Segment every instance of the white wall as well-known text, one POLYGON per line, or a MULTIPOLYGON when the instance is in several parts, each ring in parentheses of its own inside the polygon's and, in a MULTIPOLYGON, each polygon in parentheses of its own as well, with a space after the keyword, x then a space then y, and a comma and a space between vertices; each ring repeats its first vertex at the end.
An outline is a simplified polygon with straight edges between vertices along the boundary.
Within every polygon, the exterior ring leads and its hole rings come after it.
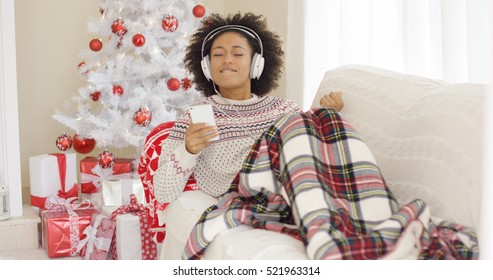
MULTIPOLYGON (((490 57, 489 61, 490 71, 490 81, 489 94, 486 95, 485 100, 485 105, 484 109, 485 114, 484 119, 484 136, 485 138, 483 142, 484 155, 483 160, 483 171, 484 177, 481 206, 480 228, 478 234, 478 239, 480 243, 480 258, 484 260, 493 260, 493 202, 492 204, 493 196, 493 124, 493 87, 491 84, 493 81, 493 71, 490 70, 493 66, 493 49, 490 48, 490 57)), ((490 46, 493 46, 493 29, 490 28, 490 46)), ((493 15, 493 5, 490 4, 489 10, 493 15)))

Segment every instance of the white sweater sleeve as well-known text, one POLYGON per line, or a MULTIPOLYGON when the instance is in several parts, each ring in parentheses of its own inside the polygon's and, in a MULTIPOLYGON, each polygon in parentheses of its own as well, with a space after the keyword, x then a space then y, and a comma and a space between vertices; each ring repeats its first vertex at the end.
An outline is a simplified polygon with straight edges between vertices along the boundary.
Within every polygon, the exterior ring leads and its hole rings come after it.
POLYGON ((154 194, 159 203, 164 203, 169 202, 177 198, 181 193, 185 187, 189 178, 194 171, 198 157, 201 153, 195 155, 190 153, 186 150, 184 138, 186 129, 188 128, 189 118, 189 114, 185 114, 177 120, 168 138, 163 141, 162 144, 161 154, 159 158, 158 168, 153 177, 154 194))
POLYGON ((193 172, 196 164, 197 155, 190 154, 185 147, 184 141, 168 140, 168 139, 163 142, 162 152, 159 159, 158 169, 154 175, 153 182, 155 197, 161 203, 169 202, 177 198, 185 187, 190 176, 193 172))

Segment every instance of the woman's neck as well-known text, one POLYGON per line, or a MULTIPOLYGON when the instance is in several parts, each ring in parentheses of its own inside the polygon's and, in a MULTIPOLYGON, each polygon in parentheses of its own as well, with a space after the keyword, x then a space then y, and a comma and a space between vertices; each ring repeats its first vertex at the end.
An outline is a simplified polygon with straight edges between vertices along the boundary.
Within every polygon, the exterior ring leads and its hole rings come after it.
POLYGON ((220 88, 220 92, 219 90, 221 96, 227 99, 234 100, 238 100, 238 101, 251 99, 253 95, 252 94, 250 90, 251 89, 233 90, 221 90, 220 88))
POLYGON ((244 104, 253 100, 257 100, 258 98, 258 96, 252 93, 252 94, 251 98, 243 100, 231 99, 227 98, 217 94, 212 96, 212 99, 216 102, 220 104, 232 105, 233 104, 244 104))

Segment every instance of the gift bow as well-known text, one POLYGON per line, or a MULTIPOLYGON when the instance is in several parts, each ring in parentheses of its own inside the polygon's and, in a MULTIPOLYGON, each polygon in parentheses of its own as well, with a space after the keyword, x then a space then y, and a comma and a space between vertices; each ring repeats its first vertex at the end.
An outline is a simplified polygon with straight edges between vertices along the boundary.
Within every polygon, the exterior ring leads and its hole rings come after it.
POLYGON ((88 260, 93 251, 95 246, 98 249, 108 251, 110 247, 111 243, 111 238, 96 237, 98 227, 102 220, 106 216, 102 215, 97 215, 93 225, 89 225, 83 232, 87 237, 81 240, 77 248, 78 253, 87 243, 86 251, 84 259, 88 260))
POLYGON ((139 203, 137 198, 135 194, 130 194, 130 203, 121 206, 116 210, 112 213, 112 219, 116 220, 116 216, 119 214, 137 212, 142 211, 146 211, 147 209, 143 204, 139 203))
POLYGON ((49 154, 56 157, 58 166, 60 180, 61 186, 57 194, 54 194, 47 197, 40 197, 31 195, 31 205, 37 207, 41 209, 51 209, 46 206, 48 205, 52 205, 53 203, 49 201, 58 201, 61 199, 65 200, 69 200, 73 203, 77 200, 79 188, 76 182, 70 190, 66 191, 65 181, 66 177, 66 155, 61 153, 55 153, 53 154, 49 154))
POLYGON ((92 174, 90 173, 82 173, 80 174, 81 178, 81 183, 88 183, 92 182, 96 188, 101 189, 101 183, 102 179, 107 180, 117 180, 126 179, 132 176, 127 173, 115 174, 113 174, 114 170, 113 171, 114 166, 110 168, 103 168, 98 164, 96 164, 91 170, 92 174))

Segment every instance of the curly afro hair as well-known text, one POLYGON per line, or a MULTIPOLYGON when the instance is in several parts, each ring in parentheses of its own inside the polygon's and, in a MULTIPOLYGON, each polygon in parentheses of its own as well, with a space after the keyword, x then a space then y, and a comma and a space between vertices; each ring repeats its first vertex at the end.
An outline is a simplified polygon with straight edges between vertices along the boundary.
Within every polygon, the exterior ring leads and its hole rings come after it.
MULTIPOLYGON (((184 60, 186 69, 194 76, 194 82, 195 88, 206 96, 216 95, 212 82, 207 80, 202 71, 201 65, 202 55, 202 44, 207 35, 216 28, 227 25, 239 25, 244 26, 253 30, 257 33, 261 40, 263 45, 263 56, 265 59, 265 65, 260 79, 251 79, 251 91, 259 96, 264 96, 279 86, 278 81, 284 67, 282 43, 278 35, 268 30, 266 17, 249 13, 242 14, 238 13, 224 18, 217 14, 212 14, 203 21, 203 26, 192 35, 190 44, 186 49, 184 60)), ((240 31, 237 32, 246 38, 255 52, 260 53, 260 46, 256 39, 246 35, 240 31)), ((204 52, 204 56, 210 53, 210 49, 212 44, 215 39, 213 39, 205 45, 204 52)), ((225 31, 219 31, 218 34, 227 31, 235 31, 226 29, 225 31)))

